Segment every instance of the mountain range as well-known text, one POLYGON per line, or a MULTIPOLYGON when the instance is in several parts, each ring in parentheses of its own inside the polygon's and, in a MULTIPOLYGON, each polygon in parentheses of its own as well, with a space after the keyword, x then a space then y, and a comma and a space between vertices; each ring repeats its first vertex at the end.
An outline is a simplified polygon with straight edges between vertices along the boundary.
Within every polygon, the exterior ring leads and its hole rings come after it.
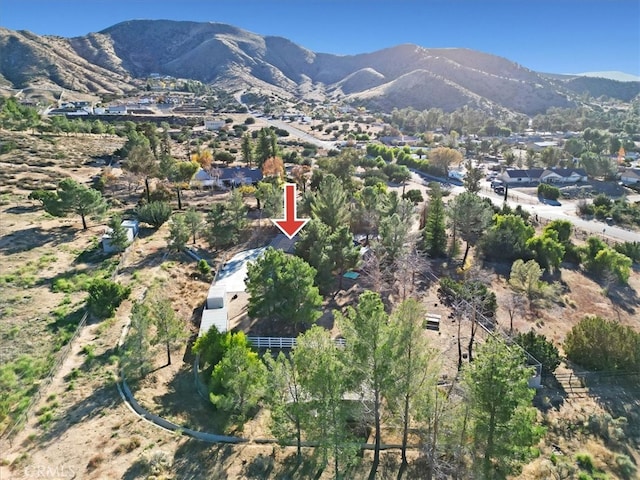
POLYGON ((37 35, 27 31, 14 31, 0 27, 0 86, 15 89, 66 89, 82 93, 124 95, 140 87, 140 81, 153 74, 192 79, 235 91, 259 91, 275 93, 285 98, 323 101, 334 98, 384 111, 406 107, 423 109, 435 107, 450 111, 465 105, 485 109, 504 109, 530 115, 546 111, 550 107, 573 107, 585 93, 595 97, 603 95, 628 102, 640 94, 640 82, 622 82, 608 79, 571 75, 553 75, 536 72, 498 56, 462 48, 427 48, 410 44, 400 45, 369 53, 345 56, 313 52, 282 37, 259 35, 227 24, 161 20, 133 20, 114 25, 100 32, 72 38, 37 35))

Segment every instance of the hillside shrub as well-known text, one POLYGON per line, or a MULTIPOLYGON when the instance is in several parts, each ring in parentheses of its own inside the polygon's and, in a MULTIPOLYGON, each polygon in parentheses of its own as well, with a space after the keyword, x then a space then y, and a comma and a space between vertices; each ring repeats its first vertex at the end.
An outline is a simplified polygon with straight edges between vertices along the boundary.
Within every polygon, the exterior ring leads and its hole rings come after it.
POLYGON ((640 334, 631 328, 616 322, 606 320, 598 316, 587 316, 574 326, 567 335, 564 344, 564 348, 568 359, 588 369, 609 371, 611 370, 632 371, 640 369, 640 334))
POLYGON ((417 189, 413 189, 406 191, 406 192, 402 197, 402 198, 407 199, 413 203, 416 204, 423 202, 424 200, 423 196, 421 191, 417 189))
POLYGON ((89 295, 87 304, 91 312, 98 318, 110 318, 122 301, 129 297, 131 291, 131 287, 122 285, 119 283, 104 279, 96 279, 89 285, 88 290, 89 295))
POLYGON ((542 374, 552 374, 559 365, 561 360, 559 352, 556 346, 543 335, 537 334, 532 329, 527 333, 519 333, 514 340, 536 359, 542 363, 542 374))
POLYGON ((625 242, 614 245, 614 249, 618 252, 626 256, 631 259, 633 263, 640 264, 640 242, 625 242))
POLYGON ((168 221, 171 216, 172 210, 170 205, 165 202, 152 202, 137 208, 136 213, 139 221, 146 223, 155 228, 158 228, 168 221))
POLYGON ((538 186, 537 194, 541 197, 545 199, 553 200, 557 200, 560 196, 560 192, 559 188, 543 183, 538 186))
POLYGON ((489 289, 486 285, 479 281, 465 282, 459 282, 449 277, 442 277, 440 280, 440 287, 438 291, 438 295, 442 302, 448 305, 454 305, 456 301, 461 299, 470 303, 475 299, 482 299, 481 309, 481 313, 485 316, 490 318, 495 316, 497 308, 497 302, 495 293, 489 289))
POLYGON ((607 274, 612 275, 620 284, 627 284, 631 272, 632 260, 625 255, 611 248, 597 237, 589 237, 586 244, 581 250, 584 256, 584 266, 588 272, 600 278, 607 274))

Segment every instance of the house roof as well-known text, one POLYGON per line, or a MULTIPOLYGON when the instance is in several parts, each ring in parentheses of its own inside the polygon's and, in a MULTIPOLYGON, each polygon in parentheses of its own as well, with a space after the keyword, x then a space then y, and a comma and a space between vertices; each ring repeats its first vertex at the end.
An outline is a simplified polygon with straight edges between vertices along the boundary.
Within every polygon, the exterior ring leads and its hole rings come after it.
POLYGON ((198 336, 203 336, 214 325, 218 331, 222 333, 228 331, 228 313, 226 308, 220 308, 218 309, 207 309, 203 310, 200 328, 198 336))
POLYGON ((551 174, 556 174, 562 177, 569 177, 575 175, 582 177, 586 177, 587 173, 583 169, 565 168, 560 168, 556 169, 545 169, 541 176, 547 176, 551 174))
POLYGON ((504 172, 508 177, 512 178, 516 178, 529 177, 527 170, 519 169, 509 169, 504 172))
POLYGON ((622 176, 636 178, 640 178, 640 168, 626 168, 621 174, 622 176))
POLYGON ((258 169, 252 169, 245 167, 232 167, 228 168, 223 168, 220 177, 221 181, 229 180, 233 180, 239 178, 250 178, 252 182, 257 182, 262 180, 263 176, 262 172, 258 169))
POLYGON ((196 174, 194 176, 194 180, 203 181, 211 180, 212 178, 209 173, 205 170, 201 168, 200 168, 196 174))
POLYGON ((508 177, 513 178, 520 178, 539 179, 544 169, 533 168, 528 170, 522 169, 509 169, 504 172, 508 177))

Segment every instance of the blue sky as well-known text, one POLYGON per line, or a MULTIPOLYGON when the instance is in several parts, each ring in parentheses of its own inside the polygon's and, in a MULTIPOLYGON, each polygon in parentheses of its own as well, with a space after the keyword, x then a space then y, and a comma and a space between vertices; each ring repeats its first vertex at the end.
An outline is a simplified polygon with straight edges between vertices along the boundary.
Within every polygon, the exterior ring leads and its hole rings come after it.
POLYGON ((101 30, 121 21, 136 19, 161 19, 207 21, 228 23, 259 34, 283 36, 313 51, 340 54, 364 53, 404 43, 413 43, 426 47, 465 47, 503 56, 533 70, 557 73, 579 73, 589 71, 621 71, 640 76, 640 0, 43 0, 0 0, 0 26, 62 36, 78 36, 101 30))

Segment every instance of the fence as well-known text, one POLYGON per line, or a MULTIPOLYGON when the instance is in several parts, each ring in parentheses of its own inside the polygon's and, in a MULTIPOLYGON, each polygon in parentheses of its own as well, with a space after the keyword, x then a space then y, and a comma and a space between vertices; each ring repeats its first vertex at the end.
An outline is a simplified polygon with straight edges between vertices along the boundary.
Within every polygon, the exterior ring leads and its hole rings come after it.
POLYGON ((74 342, 85 325, 88 317, 88 311, 86 311, 79 323, 73 335, 67 343, 61 349, 57 359, 50 369, 46 377, 39 382, 38 389, 35 394, 31 397, 27 406, 23 413, 17 418, 0 434, 0 438, 4 438, 8 439, 11 446, 13 446, 13 437, 25 423, 33 408, 42 397, 42 392, 51 384, 56 373, 64 362, 70 352, 74 342))
MULTIPOLYGON (((536 374, 529 382, 530 386, 537 388, 540 386, 542 373, 542 363, 538 360, 521 346, 514 341, 508 334, 501 330, 496 330, 494 327, 494 322, 490 320, 484 315, 476 310, 476 322, 486 334, 492 337, 500 336, 510 347, 513 347, 523 352, 527 360, 528 365, 534 367, 536 374)), ((459 299, 466 309, 472 310, 472 306, 465 299, 459 299)), ((436 282, 440 281, 439 277, 429 271, 426 273, 436 282)))
MULTIPOLYGON (((296 347, 296 338, 288 337, 260 337, 250 336, 246 338, 255 348, 262 349, 269 349, 273 348, 282 349, 292 349, 296 347)), ((334 342, 339 346, 345 346, 345 339, 335 339, 334 342)))
MULTIPOLYGON (((56 361, 49 370, 46 377, 39 381, 38 388, 34 395, 30 399, 28 404, 24 411, 0 433, 0 439, 4 438, 8 439, 10 446, 12 446, 13 438, 26 422, 32 410, 42 397, 43 393, 51 383, 57 372, 66 360, 72 348, 73 344, 86 324, 89 314, 88 309, 82 317, 69 341, 62 347, 56 361)), ((120 265, 122 265, 128 256, 132 244, 122 252, 117 266, 111 275, 111 279, 113 282, 118 274, 120 265)))

